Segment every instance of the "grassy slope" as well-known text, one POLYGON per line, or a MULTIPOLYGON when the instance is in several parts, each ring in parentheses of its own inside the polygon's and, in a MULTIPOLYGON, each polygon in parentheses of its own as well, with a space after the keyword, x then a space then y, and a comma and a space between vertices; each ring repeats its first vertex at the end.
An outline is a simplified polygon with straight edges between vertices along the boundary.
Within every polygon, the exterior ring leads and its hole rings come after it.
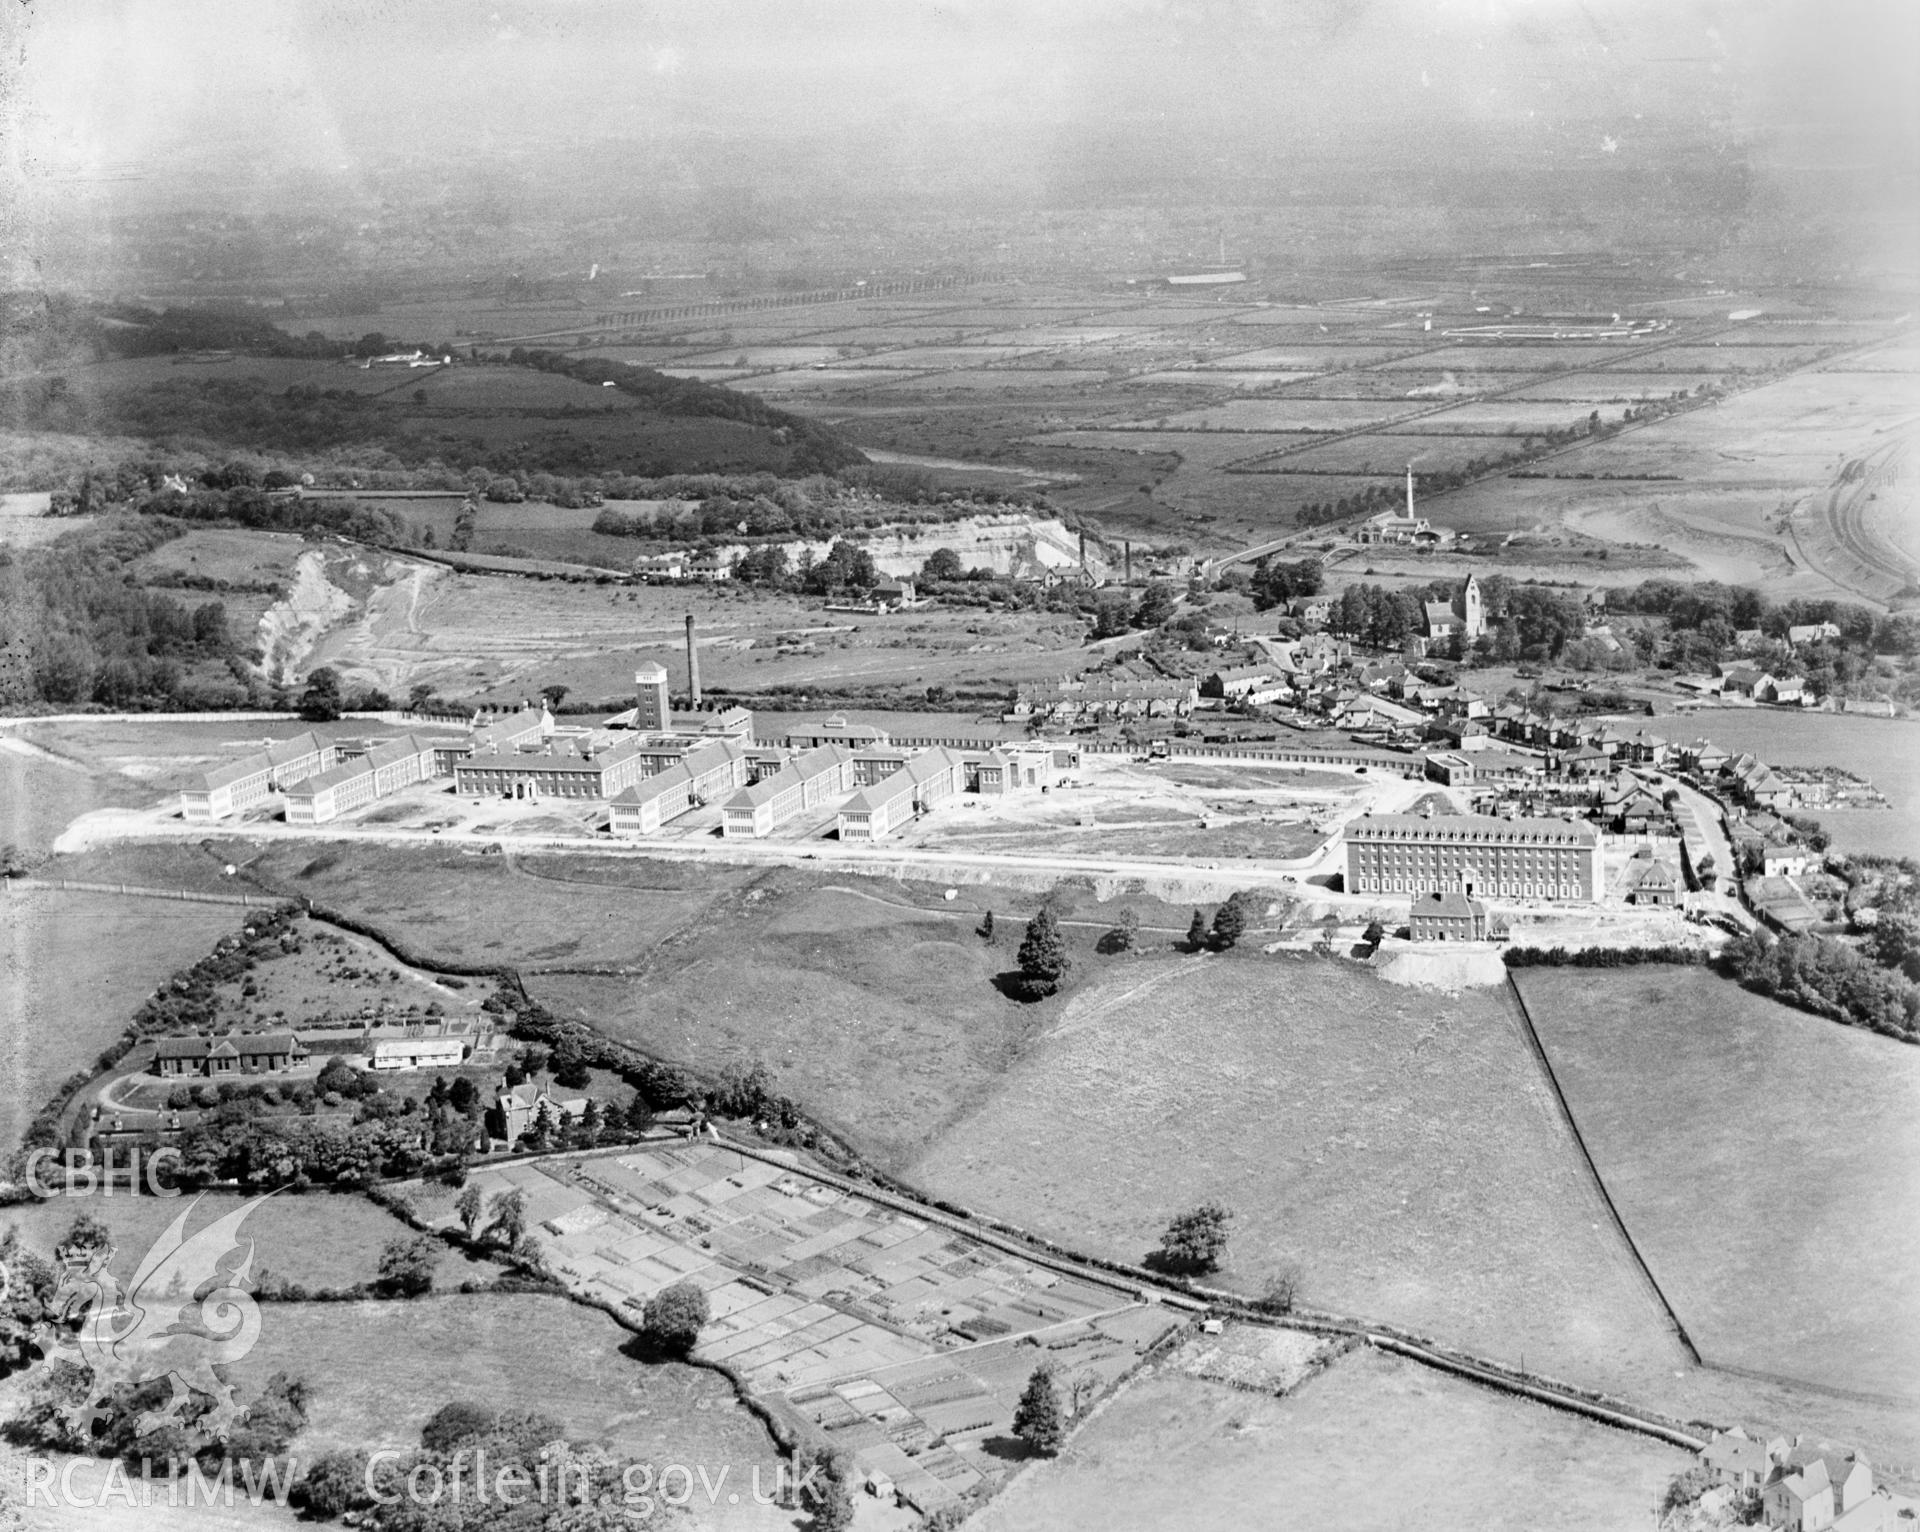
MULTIPOLYGON (((380 1252, 387 1242, 409 1232, 400 1221, 365 1198, 344 1193, 273 1197, 248 1214, 241 1233, 255 1244, 253 1272, 256 1280, 267 1274, 306 1286, 347 1286, 375 1279, 380 1252)), ((105 1223, 112 1232, 118 1252, 112 1268, 126 1280, 147 1249, 185 1208, 192 1206, 188 1222, 189 1235, 243 1202, 244 1198, 215 1193, 199 1199, 196 1206, 189 1200, 123 1196, 62 1197, 7 1209, 0 1216, 0 1226, 17 1226, 27 1247, 47 1257, 81 1211, 105 1223)), ((470 1266, 464 1258, 450 1253, 442 1262, 439 1280, 450 1286, 470 1275, 489 1278, 496 1270, 489 1265, 470 1266)))
POLYGON ((971 934, 972 921, 906 910, 852 893, 814 887, 803 875, 780 872, 725 900, 632 979, 542 976, 528 986, 551 1007, 667 1056, 713 1070, 735 1060, 762 1059, 774 1070, 780 1087, 848 1131, 867 1152, 896 1168, 991 1087, 1038 1017, 994 988, 995 975, 1013 965, 1014 926, 991 948, 971 934))
POLYGON ((1688 1465, 1684 1452, 1474 1388, 1387 1355, 1360 1352, 1287 1399, 1271 1399, 1165 1372, 1150 1374, 1113 1399, 1073 1441, 1063 1459, 1027 1472, 973 1524, 985 1532, 1174 1531, 1232 1526, 1309 1525, 1324 1532, 1399 1527, 1610 1529, 1643 1525, 1667 1482, 1688 1465))
POLYGON ((1304 1263, 1307 1303, 1399 1323, 1550 1374, 1593 1375, 1624 1349, 1659 1363, 1682 1355, 1610 1234, 1500 992, 1469 991, 1456 998, 1394 987, 1332 960, 1177 960, 1144 963, 1083 993, 984 1107, 933 1146, 911 1173, 937 1191, 1110 1256, 1140 1260, 1174 1213, 1215 1198, 1238 1213, 1225 1281, 1252 1291, 1283 1258, 1304 1263))
POLYGON ((1912 1393, 1920 1376, 1920 1224, 1913 1217, 1920 1151, 1920 1051, 1805 1015, 1696 969, 1612 976, 1604 989, 1572 971, 1527 971, 1519 981, 1575 1115, 1629 1226, 1707 1358, 1845 1389, 1912 1393))
POLYGON ((231 907, 111 896, 46 891, 0 898, 0 1064, 0 1149, 10 1150, 29 1121, 68 1074, 92 1066, 100 1051, 122 1033, 139 1004, 164 978, 203 955, 217 939, 239 927, 244 911, 231 907))
POLYGON ((281 1369, 308 1379, 318 1395, 303 1447, 310 1452, 343 1445, 412 1447, 425 1420, 443 1404, 456 1398, 548 1412, 579 1436, 610 1440, 618 1449, 656 1462, 732 1463, 741 1479, 756 1461, 769 1485, 775 1449, 756 1419, 737 1406, 731 1386, 716 1373, 683 1365, 645 1366, 622 1352, 631 1336, 606 1316, 559 1298, 486 1294, 345 1305, 273 1305, 264 1310, 261 1339, 243 1365, 248 1382, 281 1369))

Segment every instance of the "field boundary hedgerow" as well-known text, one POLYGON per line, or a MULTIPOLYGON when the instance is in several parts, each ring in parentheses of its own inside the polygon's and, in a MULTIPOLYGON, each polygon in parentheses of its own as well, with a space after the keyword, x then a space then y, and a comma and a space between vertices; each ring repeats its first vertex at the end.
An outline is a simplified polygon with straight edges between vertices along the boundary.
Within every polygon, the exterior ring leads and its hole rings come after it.
POLYGON ((1630 1232, 1602 1178, 1542 1042, 1522 994, 1509 967, 1506 974, 1506 991, 1516 1007, 1524 1039, 1550 1090, 1559 1115, 1578 1150, 1580 1159, 1617 1235, 1631 1255, 1635 1265, 1662 1310, 1676 1336, 1695 1365, 1704 1365, 1704 1358, 1630 1232))

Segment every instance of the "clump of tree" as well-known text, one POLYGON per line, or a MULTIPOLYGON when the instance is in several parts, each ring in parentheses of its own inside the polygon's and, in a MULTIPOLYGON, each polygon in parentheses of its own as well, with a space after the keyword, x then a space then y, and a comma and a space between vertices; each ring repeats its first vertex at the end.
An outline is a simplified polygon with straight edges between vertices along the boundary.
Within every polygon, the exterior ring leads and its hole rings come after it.
POLYGON ((1744 985, 1798 1008, 1909 1042, 1920 1041, 1920 988, 1900 971, 1879 966, 1872 957, 1839 940, 1819 935, 1785 935, 1773 940, 1757 931, 1732 940, 1723 951, 1723 961, 1744 985))
POLYGON ((1066 1418, 1053 1367, 1042 1364, 1032 1373, 1017 1405, 1013 1420, 1013 1433, 1033 1453, 1045 1456, 1057 1455, 1066 1437, 1066 1418))
POLYGON ((1260 902, 1259 897, 1248 891, 1243 890, 1235 893, 1217 908, 1208 937, 1209 944, 1216 950, 1225 951, 1235 946, 1247 930, 1260 902))
POLYGON ((1072 965, 1051 903, 1044 903, 1029 922, 1017 956, 1019 968, 1018 988, 1024 999, 1036 1000, 1056 994, 1072 965))
POLYGON ((1308 558, 1295 561, 1272 561, 1266 556, 1256 563, 1249 588, 1256 610, 1266 611, 1295 599, 1317 595, 1324 587, 1324 567, 1318 559, 1308 558))
POLYGON ((383 1297, 412 1298, 423 1296, 431 1292, 442 1248, 439 1241, 424 1233, 395 1237, 385 1245, 379 1258, 376 1291, 383 1297))
POLYGON ((1156 1254, 1156 1264, 1165 1270, 1186 1275, 1204 1274, 1217 1270, 1228 1241, 1233 1214, 1221 1205, 1210 1202, 1174 1217, 1163 1234, 1156 1254))
POLYGON ((710 1307, 706 1291, 693 1282, 684 1280, 657 1291, 647 1302, 644 1312, 642 1336, 653 1349, 664 1355, 683 1356, 689 1354, 697 1343, 701 1329, 710 1321, 710 1307))

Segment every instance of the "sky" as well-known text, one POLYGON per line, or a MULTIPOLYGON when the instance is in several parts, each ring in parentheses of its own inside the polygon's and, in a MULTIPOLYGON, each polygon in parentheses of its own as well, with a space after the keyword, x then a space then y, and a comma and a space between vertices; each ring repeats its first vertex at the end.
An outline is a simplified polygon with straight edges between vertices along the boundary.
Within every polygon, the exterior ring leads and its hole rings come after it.
POLYGON ((795 174, 796 162, 920 177, 929 188, 1059 187, 1093 163, 1177 180, 1180 156, 1281 169, 1312 156, 1439 158, 1543 147, 1654 175, 1670 154, 1736 154, 1801 197, 1914 199, 1920 166, 1920 5, 1903 0, 921 0, 33 0, 8 7, 5 170, 12 193, 55 198, 139 178, 151 188, 186 176, 244 202, 325 175, 348 187, 398 160, 462 170, 599 143, 631 147, 638 163, 695 184, 795 174))

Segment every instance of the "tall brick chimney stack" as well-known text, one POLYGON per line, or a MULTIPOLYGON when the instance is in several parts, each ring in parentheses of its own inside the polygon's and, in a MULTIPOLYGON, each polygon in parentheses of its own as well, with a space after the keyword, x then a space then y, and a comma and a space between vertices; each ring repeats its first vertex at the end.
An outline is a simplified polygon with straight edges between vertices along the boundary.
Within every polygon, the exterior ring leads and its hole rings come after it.
POLYGON ((689 612, 685 618, 686 634, 686 648, 689 683, 689 706, 693 711, 700 707, 701 695, 695 631, 695 617, 689 612))

